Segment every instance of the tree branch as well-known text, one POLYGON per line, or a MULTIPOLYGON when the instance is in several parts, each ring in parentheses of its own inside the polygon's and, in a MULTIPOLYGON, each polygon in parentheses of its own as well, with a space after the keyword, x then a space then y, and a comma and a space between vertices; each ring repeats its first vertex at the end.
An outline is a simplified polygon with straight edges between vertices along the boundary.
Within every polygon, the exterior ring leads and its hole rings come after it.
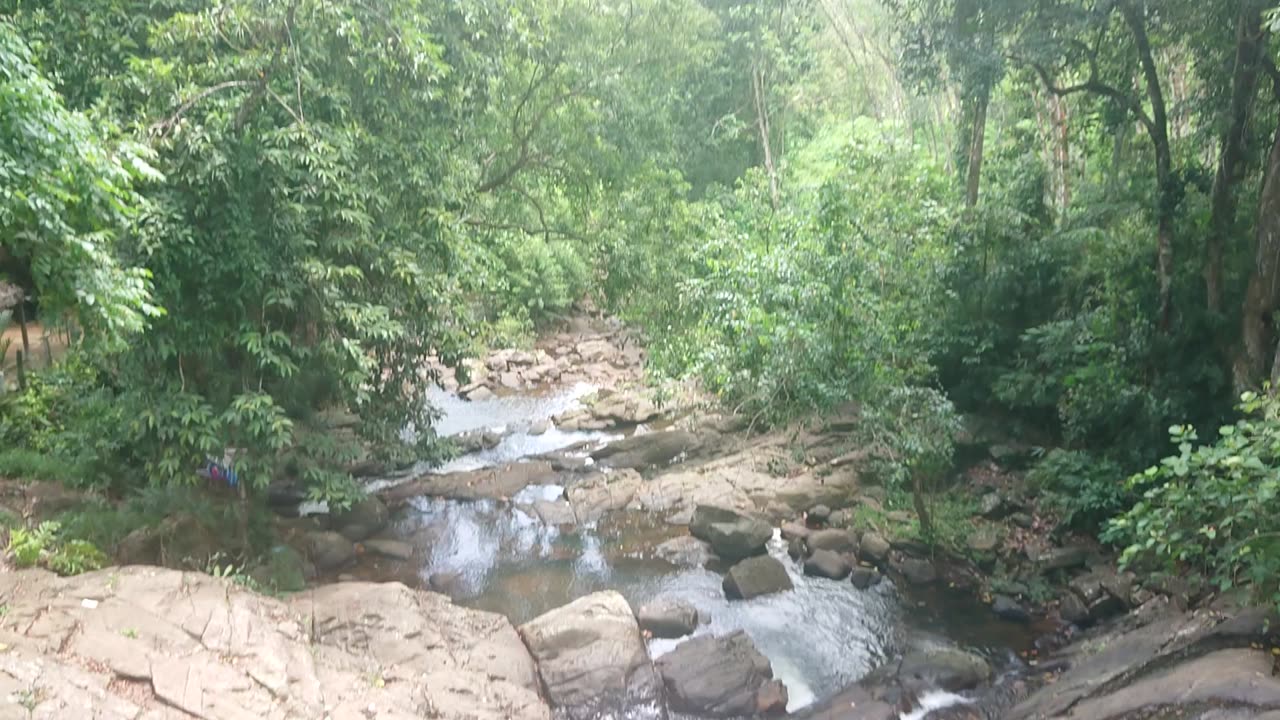
POLYGON ((150 132, 164 135, 174 125, 197 103, 205 98, 218 92, 229 88, 251 86, 257 84, 253 81, 239 80, 223 82, 205 89, 187 100, 179 106, 171 116, 155 123, 148 128, 150 132))

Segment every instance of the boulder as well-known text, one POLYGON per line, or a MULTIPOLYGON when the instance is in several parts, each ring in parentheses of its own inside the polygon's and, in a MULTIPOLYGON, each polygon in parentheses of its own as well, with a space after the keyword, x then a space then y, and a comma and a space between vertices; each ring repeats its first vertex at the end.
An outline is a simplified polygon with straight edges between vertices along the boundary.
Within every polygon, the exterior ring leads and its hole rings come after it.
POLYGON ((487 387, 483 385, 478 385, 468 389, 464 388, 461 393, 464 398, 470 401, 481 402, 491 400, 497 396, 487 387))
POLYGON ((808 553, 804 538, 794 537, 788 542, 787 550, 788 556, 794 560, 803 560, 808 553))
POLYGON ((994 528, 988 527, 981 527, 972 531, 968 536, 966 542, 968 549, 976 553, 988 553, 992 552, 999 546, 1000 540, 999 534, 994 528))
POLYGON ((879 584, 882 578, 881 574, 874 568, 863 566, 858 566, 853 568, 850 574, 852 583, 857 588, 861 590, 866 590, 879 584))
POLYGON ((859 546, 858 538, 849 530, 835 528, 812 531, 806 542, 811 552, 819 550, 826 550, 842 554, 855 554, 859 546))
POLYGON ((793 584, 782 563, 768 554, 745 559, 731 567, 723 580, 722 587, 728 598, 748 600, 763 595, 793 589, 793 584))
POLYGON ((807 511, 806 518, 812 524, 820 526, 827 523, 832 513, 831 508, 823 504, 819 504, 812 507, 807 511))
POLYGON ((905 555, 901 553, 893 553, 890 557, 890 566, 908 582, 915 585, 925 585, 936 581, 937 575, 936 569, 930 561, 923 559, 905 555))
POLYGON ((1047 572, 1055 570, 1082 567, 1088 562, 1089 552, 1086 548, 1077 546, 1054 548, 1035 554, 1031 559, 1035 562, 1042 572, 1047 572))
POLYGON ((667 692, 670 708, 675 711, 713 717, 752 717, 784 714, 787 699, 785 688, 774 678, 770 662, 756 648, 747 634, 740 630, 724 636, 705 636, 687 640, 657 660, 657 668, 667 692))
POLYGON ((388 509, 380 498, 370 495, 353 504, 348 510, 333 514, 333 527, 345 537, 353 542, 359 542, 373 536, 387 526, 390 517, 388 509))
POLYGON ((804 574, 836 580, 841 580, 850 574, 851 568, 850 562, 843 555, 829 550, 820 549, 813 552, 804 564, 804 574))
POLYGON ((488 429, 476 429, 453 435, 448 438, 452 443, 456 445, 461 453, 467 454, 493 448, 500 444, 502 437, 499 433, 488 429))
POLYGON ((780 529, 782 538, 789 541, 793 539, 806 539, 812 531, 808 528, 801 524, 793 522, 783 523, 780 529))
POLYGON ((1074 592, 1070 590, 1065 590, 1059 599, 1059 615, 1064 621, 1078 625, 1087 625, 1090 621, 1090 614, 1089 609, 1082 599, 1074 592))
POLYGON ((630 468, 642 470, 666 466, 679 457, 696 449, 700 444, 697 436, 687 430, 663 430, 650 433, 632 436, 615 441, 592 453, 592 458, 604 467, 617 468, 630 468))
POLYGON ((362 544, 368 551, 381 556, 397 560, 406 561, 412 559, 414 552, 413 546, 405 542, 392 539, 371 539, 362 544))
POLYGON ((680 536, 663 542, 656 546, 654 551, 656 556, 674 565, 692 567, 701 567, 705 565, 716 557, 707 543, 691 536, 680 536))
POLYGON ((297 550, 287 545, 273 547, 261 564, 249 574, 262 587, 278 593, 298 592, 305 588, 307 579, 315 575, 315 568, 307 562, 297 550))
POLYGON ((1013 598, 1006 595, 996 595, 993 599, 991 607, 994 614, 1002 619, 1017 622, 1028 622, 1030 619, 1030 615, 1026 608, 1013 598))
POLYGON ((624 709, 640 705, 660 706, 662 701, 661 683, 652 665, 632 610, 623 596, 613 590, 591 594, 548 612, 520 626, 519 633, 535 660, 548 700, 572 720, 588 720, 602 716, 620 715, 624 709))
POLYGON ((304 551, 310 561, 322 572, 338 569, 352 562, 356 555, 355 546, 350 540, 337 532, 331 531, 313 531, 304 536, 304 551))
POLYGON ((999 492, 990 492, 981 496, 979 503, 979 514, 988 519, 1000 519, 1006 515, 1007 506, 1004 498, 999 492))
POLYGON ((542 435, 549 431, 552 427, 552 424, 550 420, 546 418, 542 418, 534 421, 530 426, 528 433, 530 435, 537 436, 542 435))
POLYGON ((713 551, 719 556, 731 562, 764 553, 768 542, 773 536, 773 527, 763 520, 722 508, 700 505, 695 510, 690 526, 690 534, 709 543, 713 551))
POLYGON ((369 713, 388 720, 421 717, 428 697, 431 716, 443 720, 550 720, 550 710, 540 698, 533 660, 508 621, 500 616, 453 606, 446 598, 395 584, 348 583, 325 586, 283 600, 256 595, 226 578, 137 566, 107 569, 66 579, 39 570, 0 574, 0 592, 7 606, 0 685, 7 697, 3 717, 124 719, 177 718, 363 718, 369 713))
POLYGON ((884 538, 880 535, 874 532, 865 532, 862 537, 859 546, 860 554, 863 558, 877 562, 883 562, 888 556, 891 549, 891 544, 884 538))
POLYGON ((697 609, 687 602, 673 599, 658 599, 641 607, 637 613, 639 628, 658 638, 676 638, 692 634, 699 624, 699 615, 697 609))
POLYGON ((926 687, 938 687, 953 692, 971 689, 989 680, 992 675, 991 666, 985 659, 974 653, 952 648, 937 648, 928 650, 909 653, 902 660, 898 668, 898 676, 905 686, 926 687))

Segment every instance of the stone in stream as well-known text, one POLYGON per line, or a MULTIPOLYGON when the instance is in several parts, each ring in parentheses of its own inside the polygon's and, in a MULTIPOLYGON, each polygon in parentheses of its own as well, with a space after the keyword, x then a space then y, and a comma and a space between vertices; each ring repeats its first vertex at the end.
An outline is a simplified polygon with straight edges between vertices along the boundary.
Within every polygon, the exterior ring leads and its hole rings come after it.
MULTIPOLYGON (((664 430, 645 434, 632 436, 615 441, 592 453, 591 457, 603 466, 613 468, 630 468, 641 470, 662 467, 670 464, 675 458, 699 448, 700 442, 697 436, 687 430, 664 430)), ((597 419, 601 427, 607 426, 608 420, 597 419)), ((582 429, 589 429, 587 423, 581 423, 582 429)))
POLYGON ((353 504, 348 510, 333 514, 333 526, 345 537, 353 542, 358 542, 370 537, 381 531, 389 522, 389 512, 382 500, 375 496, 368 496, 353 504))
POLYGON ((550 420, 546 418, 541 418, 532 423, 528 431, 529 435, 537 436, 545 434, 547 432, 552 428, 552 424, 550 420))
POLYGON ((730 562, 764 553, 768 542, 773 536, 773 527, 763 520, 745 515, 729 509, 706 505, 698 505, 694 512, 689 527, 692 535, 709 543, 716 554, 730 562))
POLYGON ((315 531, 306 534, 304 542, 305 552, 308 558, 316 567, 320 571, 329 571, 345 566, 355 558, 356 551, 353 543, 341 534, 331 531, 315 531))
POLYGON ((890 555, 889 563, 892 568, 911 584, 922 585, 933 583, 937 578, 936 570, 930 561, 905 555, 895 552, 890 555))
POLYGON ((480 402, 493 399, 495 395, 489 388, 483 385, 479 385, 468 389, 464 388, 461 392, 463 397, 468 400, 480 402))
POLYGON ((641 630, 649 632, 654 638, 676 638, 692 634, 699 624, 699 613, 691 604, 680 600, 664 598, 646 604, 637 610, 637 619, 641 630))
POLYGON ((845 556, 830 550, 820 549, 813 552, 805 562, 803 567, 805 575, 821 577, 836 580, 841 580, 850 574, 851 568, 850 563, 845 556))
POLYGON ((663 542, 654 548, 654 552, 657 557, 677 566, 702 567, 716 558, 709 545, 705 542, 691 536, 680 536, 663 542))
POLYGON ((806 516, 807 521, 812 525, 819 526, 825 525, 831 516, 832 511, 829 506, 823 504, 819 504, 812 507, 807 511, 806 516))
POLYGON ((793 589, 793 584, 782 563, 768 554, 745 559, 731 567, 723 580, 722 587, 728 598, 748 600, 759 596, 793 589))
POLYGON ((600 717, 620 716, 623 710, 639 705, 660 706, 662 699, 661 683, 652 665, 635 617, 625 598, 614 590, 590 594, 520 625, 518 631, 535 660, 547 698, 571 720, 589 720, 600 717))
POLYGON ((994 614, 1002 619, 1017 622, 1028 622, 1030 619, 1030 613, 1015 599, 1006 595, 996 595, 993 599, 991 608, 994 614))
POLYGON ((990 679, 992 675, 991 666, 985 659, 974 653, 953 648, 938 648, 930 650, 910 653, 902 659, 897 669, 898 680, 908 687, 938 687, 953 692, 971 689, 990 679))
POLYGON ((785 714, 787 699, 786 687, 774 678, 769 660, 758 651, 746 633, 740 630, 723 636, 704 636, 687 640, 657 660, 656 664, 667 692, 669 705, 673 710, 711 717, 743 717, 772 716, 785 714))
POLYGON ((852 583, 858 590, 866 590, 879 584, 882 578, 880 572, 875 568, 863 566, 857 566, 852 569, 850 574, 852 583))
POLYGON ((834 528, 811 532, 806 541, 809 551, 826 550, 842 554, 854 554, 857 550, 859 545, 858 538, 849 530, 834 528))
POLYGON ((877 562, 883 562, 888 556, 891 549, 891 544, 879 534, 870 531, 863 534, 859 546, 860 554, 863 558, 877 562))
POLYGON ((793 539, 805 539, 810 535, 811 531, 808 527, 796 522, 783 523, 780 529, 782 538, 789 541, 793 539))
POLYGON ((414 551, 413 547, 408 543, 392 539, 370 539, 363 543, 364 547, 372 553, 393 559, 405 561, 412 559, 414 551))

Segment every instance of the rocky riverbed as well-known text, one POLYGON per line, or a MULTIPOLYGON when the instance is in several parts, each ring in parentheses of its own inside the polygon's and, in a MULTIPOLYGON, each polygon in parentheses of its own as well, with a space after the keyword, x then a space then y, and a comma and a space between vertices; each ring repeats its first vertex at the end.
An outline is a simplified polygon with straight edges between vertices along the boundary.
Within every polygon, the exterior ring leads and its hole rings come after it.
MULTIPOLYGON (((527 351, 503 351, 467 365, 460 375, 438 366, 440 430, 464 451, 447 465, 368 479, 373 495, 344 514, 279 520, 282 543, 255 575, 265 585, 297 584, 280 599, 255 594, 224 578, 147 566, 119 567, 67 579, 33 570, 0 574, 0 718, 566 718, 570 720, 792 716, 819 719, 1119 718, 1280 719, 1280 688, 1272 674, 1274 625, 1264 611, 1235 609, 1225 601, 1188 612, 1189 592, 1117 573, 1091 543, 1050 541, 1035 508, 1009 490, 1006 445, 975 463, 969 477, 980 497, 963 557, 930 552, 900 530, 913 520, 907 511, 886 509, 856 444, 857 408, 785 432, 754 433, 685 386, 644 386, 642 349, 613 321, 581 319, 527 351), (996 589, 990 567, 1021 569, 996 589)), ((193 534, 176 518, 165 536, 135 538, 126 550, 143 561, 164 561, 153 549, 193 534)), ((57 502, 30 488, 31 503, 57 502)))

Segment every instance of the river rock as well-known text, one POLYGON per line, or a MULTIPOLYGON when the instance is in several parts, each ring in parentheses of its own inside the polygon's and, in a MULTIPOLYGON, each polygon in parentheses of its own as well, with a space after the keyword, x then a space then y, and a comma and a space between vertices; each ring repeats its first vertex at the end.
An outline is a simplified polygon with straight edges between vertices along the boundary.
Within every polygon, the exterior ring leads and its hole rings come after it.
POLYGON ((879 584, 882 578, 880 572, 874 568, 863 566, 853 567, 850 574, 852 584, 862 591, 879 584))
POLYGON ((623 709, 635 705, 661 705, 661 684, 651 662, 634 615, 625 598, 615 591, 604 591, 585 596, 521 625, 518 630, 537 663, 538 670, 549 701, 573 720, 583 720, 620 714, 623 709))
POLYGON ((859 544, 858 539, 851 531, 837 528, 812 531, 806 542, 810 551, 826 550, 842 554, 853 554, 857 551, 859 544))
POLYGON ((1043 572, 1047 572, 1062 569, 1069 569, 1084 566, 1088 560, 1089 552, 1085 547, 1071 546, 1073 547, 1054 548, 1041 552, 1031 558, 1043 572))
POLYGON ((1082 599, 1074 591, 1068 590, 1063 592, 1059 599, 1059 615, 1064 621, 1078 625, 1087 625, 1090 621, 1089 609, 1082 599))
POLYGON ((937 573, 935 567, 930 561, 898 553, 892 553, 889 560, 891 567, 910 583, 916 585, 923 585, 933 583, 937 578, 937 573))
POLYGON ((38 569, 0 574, 0 596, 5 598, 6 622, 0 684, 6 697, 4 717, 113 720, 139 719, 362 718, 369 709, 387 720, 421 717, 428 697, 432 716, 444 720, 550 720, 550 711, 540 698, 533 660, 505 617, 456 607, 437 594, 413 591, 398 583, 328 585, 281 600, 257 595, 227 579, 150 567, 122 567, 62 579, 38 569))
POLYGON ((724 636, 705 636, 687 640, 657 660, 657 667, 666 688, 670 707, 676 711, 714 717, 771 716, 784 714, 787 699, 785 687, 774 678, 770 662, 757 649, 744 631, 739 630, 724 636))
POLYGON ((333 570, 347 565, 355 558, 356 552, 354 544, 340 533, 332 531, 315 531, 306 534, 304 538, 304 551, 307 557, 316 567, 321 572, 333 570))
POLYGON ((783 523, 780 529, 782 538, 789 541, 797 538, 803 540, 807 538, 811 532, 809 528, 799 523, 792 522, 783 523))
POLYGON ((615 441, 592 453, 591 457, 604 467, 617 468, 631 468, 643 471, 668 465, 676 458, 697 448, 700 444, 697 436, 687 430, 664 430, 645 434, 635 435, 615 441))
POLYGON ((637 613, 639 628, 658 638, 676 638, 692 634, 699 624, 699 612, 690 604, 681 600, 662 598, 642 606, 637 613))
POLYGON ((722 583, 723 590, 728 598, 748 600, 758 596, 793 589, 793 584, 782 563, 770 555, 761 555, 743 560, 730 568, 722 583))
POLYGON ((877 562, 883 562, 888 556, 891 549, 891 544, 887 540, 877 533, 869 531, 863 534, 859 546, 860 554, 863 558, 877 562))
POLYGON ((502 437, 499 433, 489 429, 476 429, 450 436, 448 439, 455 444, 461 453, 467 454, 493 448, 500 444, 502 437))
POLYGON ((412 559, 414 552, 413 546, 408 543, 392 539, 373 539, 363 542, 364 547, 370 552, 388 558, 405 561, 412 559))
POLYGON ((994 614, 1002 619, 1017 622, 1026 622, 1030 620, 1030 615, 1026 608, 1015 599, 1006 595, 996 595, 993 599, 991 607, 994 614))
POLYGON ((788 543, 787 550, 788 556, 794 560, 800 561, 805 558, 808 552, 804 539, 799 537, 792 537, 788 543))
POLYGON ((826 524, 831 516, 832 513, 831 508, 824 504, 818 504, 810 508, 806 514, 806 518, 812 525, 821 526, 826 524))
POLYGON ((705 565, 716 557, 707 543, 691 536, 680 536, 663 542, 656 546, 654 551, 656 556, 674 565, 692 567, 701 567, 705 565))
POLYGON ((820 549, 813 552, 804 564, 804 574, 836 580, 841 580, 850 574, 851 568, 850 563, 844 555, 828 550, 820 549))
POLYGON ((709 543, 716 554, 726 560, 733 561, 764 553, 768 542, 772 538, 773 529, 766 521, 731 510, 707 505, 700 505, 695 508, 690 524, 690 534, 709 543))
POLYGON ((381 499, 371 495, 356 502, 348 510, 333 514, 333 527, 345 537, 353 542, 359 542, 368 538, 379 532, 387 526, 390 517, 388 509, 381 499))
POLYGON ((460 391, 463 397, 470 401, 481 402, 494 399, 495 395, 487 386, 481 385, 477 385, 469 389, 465 388, 460 391))
POLYGON ((549 431, 552 427, 551 419, 542 418, 532 422, 528 431, 528 435, 538 436, 542 435, 549 431))
POLYGON ((1000 537, 998 532, 994 528, 988 527, 983 527, 973 530, 968 536, 966 542, 968 549, 977 553, 989 553, 994 551, 1000 544, 1000 537))
POLYGON ((971 689, 991 678, 992 670, 989 663, 977 654, 953 648, 938 648, 910 653, 903 658, 898 668, 898 678, 907 687, 938 687, 953 692, 971 689))

